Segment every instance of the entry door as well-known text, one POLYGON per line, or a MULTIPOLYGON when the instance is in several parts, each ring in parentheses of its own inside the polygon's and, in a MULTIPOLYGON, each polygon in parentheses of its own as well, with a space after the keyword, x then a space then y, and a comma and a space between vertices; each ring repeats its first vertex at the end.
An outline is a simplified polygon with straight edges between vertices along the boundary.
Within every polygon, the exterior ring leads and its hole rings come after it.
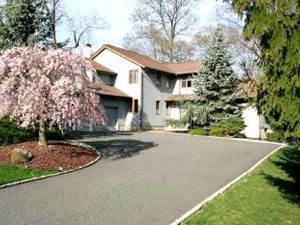
POLYGON ((105 108, 107 115, 108 120, 107 123, 107 129, 111 131, 118 131, 118 107, 105 107, 105 108))

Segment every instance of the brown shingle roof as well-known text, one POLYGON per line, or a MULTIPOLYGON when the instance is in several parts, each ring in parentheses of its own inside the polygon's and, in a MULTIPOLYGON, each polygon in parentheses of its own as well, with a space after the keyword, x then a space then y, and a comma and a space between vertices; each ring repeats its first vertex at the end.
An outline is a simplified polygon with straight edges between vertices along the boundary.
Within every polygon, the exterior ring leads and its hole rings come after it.
POLYGON ((173 64, 166 64, 166 65, 169 69, 171 71, 175 74, 178 75, 194 73, 200 72, 199 71, 201 67, 201 64, 198 62, 190 61, 192 62, 188 62, 173 64))
POLYGON ((103 45, 91 58, 93 59, 97 57, 100 53, 106 49, 108 49, 117 54, 121 56, 143 68, 148 68, 172 74, 181 75, 179 74, 193 73, 198 72, 199 68, 199 63, 197 62, 191 62, 175 64, 164 64, 157 61, 153 59, 148 56, 132 51, 116 47, 112 45, 103 45))
POLYGON ((198 97, 197 96, 196 94, 188 94, 184 95, 181 94, 177 95, 171 95, 166 98, 165 101, 183 101, 190 100, 194 100, 198 97))
POLYGON ((91 63, 93 68, 98 71, 104 72, 112 75, 117 75, 117 73, 111 70, 99 63, 91 59, 86 58, 87 61, 91 63))
POLYGON ((100 83, 91 83, 91 88, 95 90, 95 91, 101 95, 112 96, 126 98, 132 98, 126 94, 118 89, 114 87, 110 86, 100 83))

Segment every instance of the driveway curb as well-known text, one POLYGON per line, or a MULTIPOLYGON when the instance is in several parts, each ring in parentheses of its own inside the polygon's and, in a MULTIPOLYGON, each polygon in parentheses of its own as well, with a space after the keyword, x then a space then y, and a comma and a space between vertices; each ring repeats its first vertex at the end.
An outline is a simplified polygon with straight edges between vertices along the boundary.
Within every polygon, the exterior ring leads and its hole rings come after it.
MULTIPOLYGON (((283 145, 282 143, 273 142, 262 140, 251 139, 243 138, 224 137, 211 136, 205 135, 193 135, 185 133, 177 133, 165 131, 146 131, 146 132, 155 134, 159 134, 174 135, 190 137, 197 138, 210 138, 214 139, 229 140, 240 141, 244 142, 261 143, 270 144, 283 145)), ((287 144, 283 144, 285 145, 287 144)))
MULTIPOLYGON (((197 212, 204 206, 211 201, 234 185, 243 178, 250 174, 253 171, 267 159, 272 155, 278 151, 282 148, 286 146, 287 146, 287 144, 283 144, 270 142, 266 142, 269 143, 274 144, 281 145, 281 146, 277 148, 270 153, 259 161, 247 171, 236 178, 232 181, 227 184, 211 195, 203 201, 198 204, 193 208, 188 211, 183 215, 177 219, 172 223, 169 225, 178 225, 183 223, 184 221, 197 212)), ((263 143, 267 143, 265 142, 255 141, 256 142, 263 143)), ((232 139, 235 140, 237 139, 232 139)))
POLYGON ((62 175, 81 170, 90 166, 91 166, 100 160, 102 156, 101 155, 95 148, 89 145, 77 141, 73 141, 73 140, 71 141, 66 141, 62 142, 64 143, 80 147, 84 147, 89 149, 93 151, 98 155, 96 159, 89 163, 83 166, 78 167, 78 168, 57 173, 48 175, 44 175, 40 177, 32 178, 20 181, 18 181, 2 185, 0 185, 0 190, 6 188, 26 183, 37 181, 45 179, 62 175))

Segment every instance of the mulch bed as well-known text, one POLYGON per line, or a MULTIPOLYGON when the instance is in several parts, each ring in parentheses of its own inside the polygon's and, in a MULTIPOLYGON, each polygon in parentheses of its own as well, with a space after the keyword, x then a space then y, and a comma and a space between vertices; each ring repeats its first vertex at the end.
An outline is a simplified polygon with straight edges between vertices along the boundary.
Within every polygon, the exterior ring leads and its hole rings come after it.
POLYGON ((64 170, 76 169, 89 163, 96 159, 98 155, 91 150, 83 147, 74 146, 64 143, 51 141, 53 142, 48 142, 47 146, 43 147, 37 145, 37 142, 28 142, 6 146, 0 148, 0 164, 22 166, 26 166, 33 169, 37 169, 58 170, 60 166, 64 170), (11 162, 11 155, 14 148, 25 149, 33 153, 34 157, 31 162, 23 163, 15 163, 11 162))

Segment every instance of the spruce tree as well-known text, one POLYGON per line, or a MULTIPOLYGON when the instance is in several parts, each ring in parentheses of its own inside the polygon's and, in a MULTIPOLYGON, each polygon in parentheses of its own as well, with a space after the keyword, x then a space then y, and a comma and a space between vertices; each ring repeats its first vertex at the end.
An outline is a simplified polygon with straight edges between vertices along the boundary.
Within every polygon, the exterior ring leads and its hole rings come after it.
POLYGON ((300 5, 298 0, 277 0, 259 1, 237 0, 231 1, 233 7, 236 12, 245 17, 245 21, 244 34, 247 39, 258 39, 261 52, 261 62, 264 73, 264 78, 262 81, 262 92, 258 99, 258 105, 260 110, 265 116, 268 122, 274 130, 283 133, 286 138, 290 138, 300 141, 300 46, 300 5))
POLYGON ((0 7, 0 49, 5 49, 9 48, 13 46, 45 44, 50 34, 50 16, 49 11, 46 0, 6 0, 4 4, 0 7))
POLYGON ((198 96, 197 105, 202 108, 201 112, 206 114, 202 116, 203 120, 199 122, 204 126, 209 126, 214 123, 224 120, 234 118, 239 118, 241 115, 240 107, 238 106, 237 99, 238 95, 237 92, 238 78, 232 67, 231 57, 232 57, 227 45, 225 43, 224 36, 221 28, 217 28, 213 35, 204 55, 204 58, 202 62, 203 66, 198 75, 194 83, 195 88, 195 92, 198 96))

